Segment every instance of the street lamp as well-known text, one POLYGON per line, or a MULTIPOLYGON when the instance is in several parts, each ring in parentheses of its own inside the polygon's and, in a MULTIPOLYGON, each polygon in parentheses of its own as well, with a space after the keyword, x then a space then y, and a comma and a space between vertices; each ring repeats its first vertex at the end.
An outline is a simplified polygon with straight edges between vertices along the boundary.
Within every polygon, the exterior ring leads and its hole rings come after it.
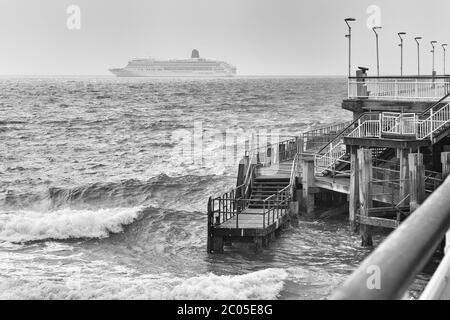
POLYGON ((443 74, 445 77, 446 73, 446 47, 449 45, 444 43, 444 44, 441 45, 443 49, 443 72, 444 72, 443 74))
POLYGON ((356 21, 356 19, 354 18, 347 18, 344 20, 348 27, 348 31, 349 31, 347 35, 344 36, 349 39, 349 45, 348 60, 349 58, 348 65, 348 75, 350 78, 351 74, 351 29, 350 22, 356 21))
POLYGON ((415 37, 414 40, 416 41, 417 45, 417 51, 418 67, 418 74, 420 77, 420 45, 419 40, 423 39, 421 38, 423 37, 415 37))
POLYGON ((400 43, 399 45, 401 49, 401 76, 403 76, 403 40, 402 36, 407 34, 404 32, 399 32, 398 35, 400 39, 400 43))
POLYGON ((438 42, 433 40, 434 41, 430 41, 430 43, 432 47, 431 54, 432 52, 432 74, 434 77, 435 73, 435 44, 438 42))
POLYGON ((379 78, 379 50, 378 33, 377 34, 376 30, 381 29, 381 26, 376 26, 372 28, 372 29, 375 34, 376 38, 376 46, 377 62, 377 75, 379 78))

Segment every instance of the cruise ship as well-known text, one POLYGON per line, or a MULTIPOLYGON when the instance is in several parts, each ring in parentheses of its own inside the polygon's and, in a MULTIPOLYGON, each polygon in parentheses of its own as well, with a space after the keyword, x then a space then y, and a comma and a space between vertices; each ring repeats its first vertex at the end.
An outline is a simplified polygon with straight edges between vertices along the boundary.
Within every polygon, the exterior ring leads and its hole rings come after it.
POLYGON ((191 54, 191 59, 156 60, 148 58, 142 59, 134 59, 128 63, 126 67, 122 68, 110 69, 110 72, 119 77, 233 77, 236 73, 236 68, 226 62, 201 58, 198 50, 194 49, 191 54))

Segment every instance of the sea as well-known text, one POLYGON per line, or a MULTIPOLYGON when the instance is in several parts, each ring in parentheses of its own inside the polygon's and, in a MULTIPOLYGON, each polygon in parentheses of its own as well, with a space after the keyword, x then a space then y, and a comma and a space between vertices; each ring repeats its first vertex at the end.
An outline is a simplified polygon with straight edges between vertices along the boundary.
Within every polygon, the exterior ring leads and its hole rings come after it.
MULTIPOLYGON (((347 81, 342 77, 241 77, 222 79, 156 79, 100 77, 1 77, 0 82, 0 299, 327 299, 335 288, 340 286, 371 250, 360 246, 360 236, 351 233, 346 219, 324 219, 289 227, 267 248, 257 254, 249 248, 238 245, 227 249, 224 254, 208 254, 206 250, 206 209, 208 198, 222 193, 236 186, 237 165, 245 150, 241 144, 256 134, 289 137, 326 125, 350 120, 353 114, 342 109, 341 104, 347 93, 347 81)), ((429 276, 422 273, 409 291, 411 299, 418 296, 429 276)), ((376 235, 375 244, 379 243, 384 236, 376 235)))

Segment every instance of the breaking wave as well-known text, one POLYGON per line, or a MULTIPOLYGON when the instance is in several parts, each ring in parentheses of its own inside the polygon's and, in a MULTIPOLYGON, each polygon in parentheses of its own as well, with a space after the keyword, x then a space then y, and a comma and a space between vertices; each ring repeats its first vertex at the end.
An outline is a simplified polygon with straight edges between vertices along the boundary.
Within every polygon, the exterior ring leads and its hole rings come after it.
POLYGON ((215 193, 217 186, 213 185, 210 181, 222 181, 220 176, 199 176, 191 175, 175 177, 170 177, 164 174, 146 180, 132 179, 110 182, 96 182, 70 188, 54 186, 43 190, 39 193, 31 193, 10 190, 4 195, 0 195, 0 199, 5 209, 10 210, 48 211, 61 209, 67 207, 78 209, 95 209, 108 207, 128 207, 144 205, 162 206, 175 208, 179 205, 180 195, 184 197, 184 208, 188 202, 192 205, 193 210, 204 207, 205 195, 215 193))
POLYGON ((80 238, 102 238, 106 237, 111 233, 117 233, 122 232, 124 226, 130 224, 140 217, 142 210, 140 207, 134 208, 117 208, 93 210, 82 210, 64 209, 47 212, 25 211, 16 211, 12 214, 4 213, 0 213, 0 241, 20 243, 25 242, 52 239, 58 240, 80 238))

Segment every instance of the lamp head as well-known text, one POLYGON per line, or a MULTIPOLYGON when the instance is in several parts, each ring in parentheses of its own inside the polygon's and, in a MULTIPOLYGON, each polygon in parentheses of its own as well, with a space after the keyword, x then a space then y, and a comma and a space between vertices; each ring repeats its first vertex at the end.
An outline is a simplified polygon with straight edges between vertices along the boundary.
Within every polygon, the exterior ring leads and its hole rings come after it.
POLYGON ((354 18, 348 18, 344 19, 344 20, 350 30, 351 27, 349 23, 350 22, 356 21, 356 19, 354 18))

